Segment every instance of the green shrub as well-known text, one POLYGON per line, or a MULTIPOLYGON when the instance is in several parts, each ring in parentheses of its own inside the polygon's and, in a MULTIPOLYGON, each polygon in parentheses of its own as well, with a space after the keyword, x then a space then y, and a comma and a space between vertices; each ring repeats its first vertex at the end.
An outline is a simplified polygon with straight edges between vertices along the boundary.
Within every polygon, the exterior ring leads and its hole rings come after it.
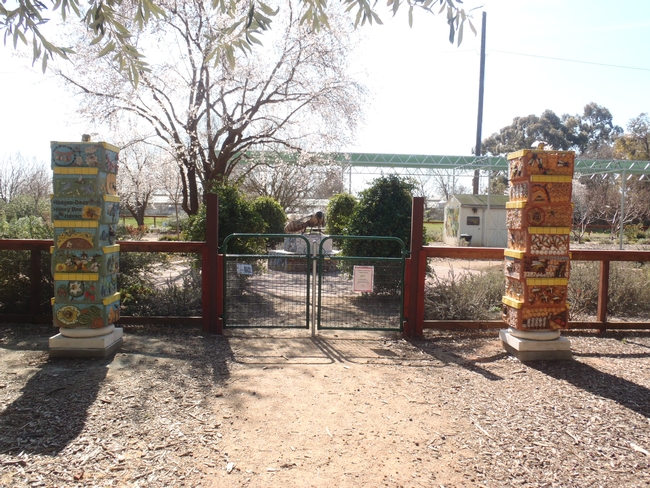
POLYGON ((50 220, 50 199, 42 199, 37 203, 33 197, 28 195, 20 195, 15 197, 10 202, 2 204, 2 211, 7 221, 13 221, 27 217, 32 217, 37 216, 43 218, 48 221, 50 220))
POLYGON ((646 234, 642 223, 638 223, 636 224, 631 224, 625 225, 623 231, 626 238, 628 242, 635 243, 640 239, 646 239, 646 234))
MULTIPOLYGON (((242 192, 235 186, 223 184, 215 184, 211 192, 219 194, 219 246, 223 245, 224 239, 229 235, 235 233, 261 233, 265 231, 266 225, 262 218, 254 209, 252 203, 247 200, 242 192)), ((205 241, 206 233, 206 209, 203 204, 197 214, 191 217, 188 229, 184 236, 185 240, 198 241, 205 241)), ((237 239, 230 242, 228 246, 228 253, 255 253, 264 251, 264 243, 262 239, 237 239)))
POLYGON ((344 235, 348 234, 348 226, 350 218, 356 207, 358 202, 354 196, 347 193, 340 193, 329 199, 326 214, 326 232, 331 235, 344 235))
MULTIPOLYGON (((403 241, 408 250, 410 242, 412 200, 412 192, 416 186, 408 180, 400 178, 394 175, 380 177, 374 181, 371 187, 361 192, 360 199, 349 219, 348 226, 348 234, 356 236, 384 236, 397 237, 403 241)), ((345 240, 342 250, 345 256, 398 256, 399 249, 393 243, 362 240, 345 240)), ((427 235, 423 228, 423 236, 427 235)))
POLYGON ((500 318, 501 300, 505 290, 505 280, 501 267, 484 270, 478 273, 467 273, 457 276, 452 267, 447 278, 442 278, 433 273, 429 273, 429 279, 425 288, 425 318, 429 320, 492 320, 500 318))
MULTIPOLYGON (((284 210, 277 200, 267 196, 260 196, 253 201, 253 210, 259 214, 266 226, 265 233, 272 234, 284 234, 284 227, 287 221, 287 216, 284 210)), ((272 239, 267 239, 269 246, 275 246, 283 242, 283 238, 276 238, 272 239)))
MULTIPOLYGON (((384 236, 400 238, 404 243, 405 249, 409 250, 411 222, 412 200, 412 192, 415 187, 410 180, 400 178, 394 175, 377 178, 369 188, 361 192, 360 199, 348 221, 348 233, 353 236, 384 236)), ((342 255, 352 257, 400 257, 401 248, 396 242, 366 239, 344 239, 341 246, 342 255)), ((401 277, 389 268, 379 266, 375 267, 375 290, 379 293, 392 293, 397 291, 401 282, 401 277)), ((344 270, 349 273, 351 264, 344 261, 339 265, 344 270)), ((372 265, 372 260, 367 262, 355 262, 360 265, 372 265)), ((423 226, 423 239, 426 243, 426 232, 423 226)))
MULTIPOLYGON (((31 298, 31 251, 0 251, 0 313, 5 314, 50 314, 50 300, 53 295, 53 278, 51 274, 51 257, 49 252, 40 252, 41 286, 41 293, 36 310, 32 309, 31 298)), ((10 222, 0 221, 0 239, 51 239, 53 234, 53 227, 41 218, 33 217, 23 217, 10 222)))
POLYGON ((152 283, 152 277, 158 268, 168 262, 168 255, 163 253, 151 253, 143 252, 123 253, 120 253, 120 269, 118 275, 118 288, 121 294, 121 303, 123 310, 122 315, 132 315, 131 308, 133 307, 137 308, 139 302, 154 294, 156 290, 156 286, 152 283))
POLYGON ((0 238, 7 239, 11 238, 16 239, 53 239, 53 226, 48 222, 44 221, 41 217, 28 216, 9 221, 3 220, 0 221, 0 238))
POLYGON ((202 299, 200 275, 197 272, 188 276, 183 276, 181 286, 168 279, 165 286, 140 294, 137 298, 130 301, 127 308, 129 316, 198 316, 202 315, 202 299))

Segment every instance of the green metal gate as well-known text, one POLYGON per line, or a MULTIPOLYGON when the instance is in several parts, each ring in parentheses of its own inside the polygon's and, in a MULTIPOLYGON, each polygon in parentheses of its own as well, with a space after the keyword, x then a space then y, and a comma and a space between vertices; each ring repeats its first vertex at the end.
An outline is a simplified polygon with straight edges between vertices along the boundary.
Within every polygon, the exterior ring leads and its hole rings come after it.
POLYGON ((311 240, 320 241, 313 244, 305 235, 267 234, 232 234, 225 239, 222 248, 224 268, 223 328, 309 328, 311 317, 313 333, 317 329, 375 330, 402 331, 405 259, 406 255, 404 243, 398 238, 386 237, 330 236, 311 240), (365 245, 364 256, 344 256, 327 250, 333 242, 341 243, 352 240, 365 245), (251 247, 243 245, 255 243, 259 249, 271 239, 283 239, 292 238, 284 250, 273 250, 266 253, 250 253, 241 250, 251 247), (309 284, 316 285, 316 290, 312 290, 309 284))
POLYGON ((297 244, 303 242, 305 252, 282 252, 250 254, 241 251, 245 243, 254 244, 261 249, 271 239, 285 239, 287 234, 233 234, 226 237, 222 247, 224 269, 223 328, 309 328, 310 320, 310 281, 311 275, 310 242, 303 236, 295 236, 297 244))
POLYGON ((394 331, 401 331, 403 327, 403 301, 406 250, 403 241, 394 237, 360 236, 330 236, 321 241, 318 256, 318 302, 317 321, 319 329, 375 330, 394 331), (324 251, 328 239, 342 244, 346 241, 356 241, 358 251, 363 251, 363 256, 344 256, 324 251))

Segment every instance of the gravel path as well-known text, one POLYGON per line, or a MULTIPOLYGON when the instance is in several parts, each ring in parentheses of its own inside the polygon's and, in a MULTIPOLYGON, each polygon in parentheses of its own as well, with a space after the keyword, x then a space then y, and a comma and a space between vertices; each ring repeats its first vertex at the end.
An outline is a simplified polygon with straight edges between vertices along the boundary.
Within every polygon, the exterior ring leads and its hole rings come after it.
POLYGON ((555 486, 650 487, 650 332, 568 333, 576 360, 568 362, 523 364, 502 351, 495 332, 428 332, 425 341, 405 341, 393 335, 362 333, 330 333, 314 338, 287 331, 204 338, 198 329, 132 328, 126 331, 123 349, 106 360, 48 360, 47 352, 48 327, 0 325, 0 486, 193 486, 423 486, 448 487, 555 486))

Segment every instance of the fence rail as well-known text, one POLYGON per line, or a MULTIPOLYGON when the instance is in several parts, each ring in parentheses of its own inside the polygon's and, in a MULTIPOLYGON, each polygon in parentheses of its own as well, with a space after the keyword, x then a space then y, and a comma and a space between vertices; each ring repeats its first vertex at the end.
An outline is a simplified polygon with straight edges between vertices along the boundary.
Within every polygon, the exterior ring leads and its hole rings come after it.
MULTIPOLYGON (((571 250, 572 261, 583 261, 600 262, 600 271, 597 313, 596 321, 569 321, 569 329, 643 329, 650 328, 650 322, 609 322, 607 316, 610 262, 650 262, 650 251, 626 250, 571 250)), ((457 248, 430 246, 424 246, 420 252, 421 272, 417 295, 424 297, 425 278, 427 258, 490 260, 502 260, 504 249, 500 248, 471 248, 467 247, 457 248)), ((500 320, 489 321, 445 320, 424 320, 423 300, 418 299, 418 305, 422 300, 422 310, 417 319, 417 323, 422 325, 423 329, 450 329, 503 328, 505 324, 500 320)))
MULTIPOLYGON (((31 310, 37 310, 39 298, 42 292, 42 275, 40 261, 40 253, 49 252, 53 244, 53 240, 13 239, 0 239, 0 251, 31 251, 29 276, 31 285, 30 292, 31 310)), ((203 262, 208 263, 207 246, 206 242, 186 241, 182 242, 172 241, 118 241, 120 252, 193 253, 201 254, 204 258, 203 262)), ((205 323, 209 315, 204 312, 201 317, 135 317, 125 316, 120 318, 117 324, 139 325, 149 323, 165 324, 194 323, 200 322, 204 324, 204 328, 210 328, 209 324, 205 323)), ((15 323, 47 323, 52 321, 52 315, 24 314, 0 314, 0 322, 15 323)), ((211 294, 210 285, 207 281, 208 272, 202 272, 203 286, 202 307, 204 311, 209 308, 210 297, 217 294, 213 289, 211 294)))
MULTIPOLYGON (((411 240, 411 253, 406 265, 404 310, 405 316, 404 335, 411 337, 422 336, 424 329, 444 329, 448 330, 496 328, 504 328, 503 321, 467 320, 424 320, 424 304, 427 258, 489 260, 503 260, 503 248, 484 248, 429 246, 422 246, 423 210, 423 198, 414 198, 411 240)), ((119 324, 165 323, 176 324, 201 322, 205 331, 220 334, 223 330, 220 317, 223 313, 223 256, 218 253, 218 243, 217 222, 218 202, 215 195, 210 195, 208 203, 208 229, 206 242, 144 241, 118 241, 122 252, 145 252, 200 253, 202 257, 202 317, 121 317, 119 324)), ((650 329, 650 322, 628 322, 622 321, 610 322, 607 316, 610 267, 611 262, 650 262, 650 251, 630 250, 571 250, 572 260, 600 262, 596 321, 569 321, 568 329, 650 329)), ((40 252, 48 252, 53 244, 51 240, 0 239, 0 251, 31 251, 30 269, 25 271, 31 279, 30 297, 31 309, 36 310, 41 291, 42 278, 40 264, 40 252)), ((51 316, 29 314, 25 315, 0 315, 0 322, 45 323, 51 320, 51 316)))

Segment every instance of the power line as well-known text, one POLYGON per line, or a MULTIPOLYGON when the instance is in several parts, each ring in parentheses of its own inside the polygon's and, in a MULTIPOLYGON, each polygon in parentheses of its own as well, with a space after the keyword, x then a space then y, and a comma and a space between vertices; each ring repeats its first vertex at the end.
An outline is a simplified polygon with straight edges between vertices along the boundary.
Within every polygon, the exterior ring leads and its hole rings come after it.
POLYGON ((646 68, 627 66, 593 62, 577 60, 554 57, 528 54, 507 51, 497 50, 491 50, 491 52, 495 52, 520 56, 545 59, 568 62, 577 63, 600 66, 627 69, 646 71, 650 71, 650 68, 646 68))

